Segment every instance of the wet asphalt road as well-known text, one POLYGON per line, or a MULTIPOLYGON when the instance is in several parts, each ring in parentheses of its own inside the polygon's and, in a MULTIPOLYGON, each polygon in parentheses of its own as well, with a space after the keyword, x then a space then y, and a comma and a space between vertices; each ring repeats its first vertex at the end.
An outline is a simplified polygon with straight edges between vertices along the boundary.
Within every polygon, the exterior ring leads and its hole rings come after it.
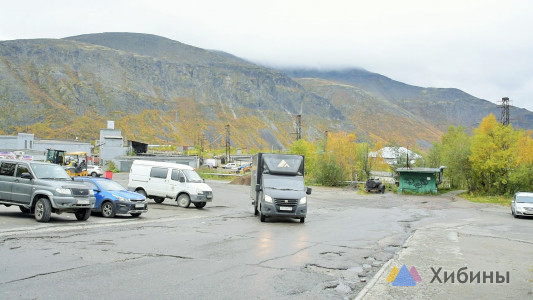
MULTIPOLYGON (((427 228, 438 228, 439 224, 469 225, 469 231, 483 230, 484 236, 518 234, 524 237, 516 242, 527 250, 533 246, 533 220, 514 220, 504 208, 472 204, 452 196, 401 196, 390 193, 363 195, 351 189, 314 188, 309 200, 308 217, 303 225, 296 220, 268 219, 264 224, 254 217, 248 187, 213 181, 208 181, 214 192, 214 201, 202 209, 178 207, 170 198, 161 204, 150 201, 149 212, 138 218, 127 216, 107 219, 94 215, 85 222, 77 222, 73 214, 54 215, 48 224, 37 223, 31 215, 24 215, 15 207, 0 207, 0 299, 92 299, 96 298, 113 299, 198 299, 205 298, 228 299, 274 298, 293 299, 348 299, 358 296, 367 299, 394 298, 396 292, 381 282, 379 275, 390 271, 384 269, 407 250, 415 251, 406 240, 417 231, 430 241, 433 233, 427 228), (498 216, 504 224, 499 226, 489 222, 491 215, 498 216)), ((527 286, 530 266, 516 260, 517 268, 523 278, 500 288, 514 287, 516 299, 526 295, 532 289, 527 286)), ((423 256, 434 257, 428 243, 422 242, 415 247, 430 249, 418 255, 420 264, 423 256)), ((114 179, 126 185, 127 174, 114 174, 114 179)), ((470 292, 473 297, 477 294, 475 286, 470 292)), ((490 265, 486 268, 498 269, 498 265, 490 265)), ((431 277, 421 271, 423 278, 431 277)), ((516 254, 523 256, 530 250, 516 254)), ((412 240, 421 242, 418 236, 412 240)), ((428 284, 426 289, 435 288, 428 284)))

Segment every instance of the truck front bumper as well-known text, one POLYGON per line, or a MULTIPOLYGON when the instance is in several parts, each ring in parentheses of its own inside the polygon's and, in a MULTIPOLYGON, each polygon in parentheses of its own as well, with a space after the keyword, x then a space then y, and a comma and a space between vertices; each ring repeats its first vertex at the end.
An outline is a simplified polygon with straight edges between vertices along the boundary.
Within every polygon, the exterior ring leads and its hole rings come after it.
POLYGON ((289 206, 277 205, 273 203, 263 202, 261 206, 261 212, 264 216, 269 217, 293 218, 299 218, 306 217, 307 208, 307 204, 298 204, 295 206, 289 206))

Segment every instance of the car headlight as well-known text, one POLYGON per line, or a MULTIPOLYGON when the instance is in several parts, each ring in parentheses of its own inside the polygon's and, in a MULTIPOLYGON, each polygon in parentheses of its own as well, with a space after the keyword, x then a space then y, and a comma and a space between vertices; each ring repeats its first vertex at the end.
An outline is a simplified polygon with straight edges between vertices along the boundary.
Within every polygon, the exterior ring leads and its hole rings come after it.
POLYGON ((299 200, 299 204, 306 204, 306 197, 305 196, 303 197, 299 200))
POLYGON ((271 197, 268 195, 264 195, 264 199, 266 203, 267 202, 272 203, 272 197, 271 197))
POLYGON ((71 189, 65 188, 56 188, 56 192, 60 194, 71 195, 71 189))
POLYGON ((126 198, 113 194, 111 195, 113 196, 119 201, 129 202, 130 200, 126 198))

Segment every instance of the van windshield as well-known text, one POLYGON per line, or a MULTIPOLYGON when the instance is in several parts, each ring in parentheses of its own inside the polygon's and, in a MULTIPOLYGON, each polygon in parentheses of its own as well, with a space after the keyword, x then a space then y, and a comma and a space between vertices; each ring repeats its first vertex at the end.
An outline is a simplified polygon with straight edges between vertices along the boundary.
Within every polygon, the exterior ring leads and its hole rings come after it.
POLYGON ((203 179, 193 170, 182 170, 186 177, 188 182, 203 182, 203 179))
POLYGON ((303 191, 305 187, 304 188, 304 184, 303 177, 299 176, 281 176, 263 175, 264 185, 265 188, 280 190, 288 190, 303 191))
POLYGON ((40 164, 32 163, 31 166, 35 176, 40 179, 58 179, 71 180, 71 178, 68 174, 62 167, 58 165, 54 165, 40 164))

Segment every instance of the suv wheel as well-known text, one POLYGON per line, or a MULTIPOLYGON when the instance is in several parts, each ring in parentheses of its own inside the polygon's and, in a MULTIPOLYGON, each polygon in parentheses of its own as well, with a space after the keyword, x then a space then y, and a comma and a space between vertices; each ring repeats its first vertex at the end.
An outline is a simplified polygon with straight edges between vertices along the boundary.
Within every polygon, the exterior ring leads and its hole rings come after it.
POLYGON ((50 220, 51 212, 51 206, 50 201, 46 198, 39 198, 36 203, 35 206, 35 211, 34 215, 36 220, 39 222, 47 222, 50 220))
POLYGON ((23 213, 30 213, 31 211, 31 210, 23 206, 19 206, 20 211, 23 213))
POLYGON ((116 212, 113 204, 111 201, 105 201, 101 206, 101 213, 103 217, 110 218, 114 217, 116 212))
POLYGON ((81 209, 75 212, 75 217, 76 215, 77 220, 81 221, 85 221, 89 218, 91 213, 91 209, 89 208, 85 209, 81 209))

